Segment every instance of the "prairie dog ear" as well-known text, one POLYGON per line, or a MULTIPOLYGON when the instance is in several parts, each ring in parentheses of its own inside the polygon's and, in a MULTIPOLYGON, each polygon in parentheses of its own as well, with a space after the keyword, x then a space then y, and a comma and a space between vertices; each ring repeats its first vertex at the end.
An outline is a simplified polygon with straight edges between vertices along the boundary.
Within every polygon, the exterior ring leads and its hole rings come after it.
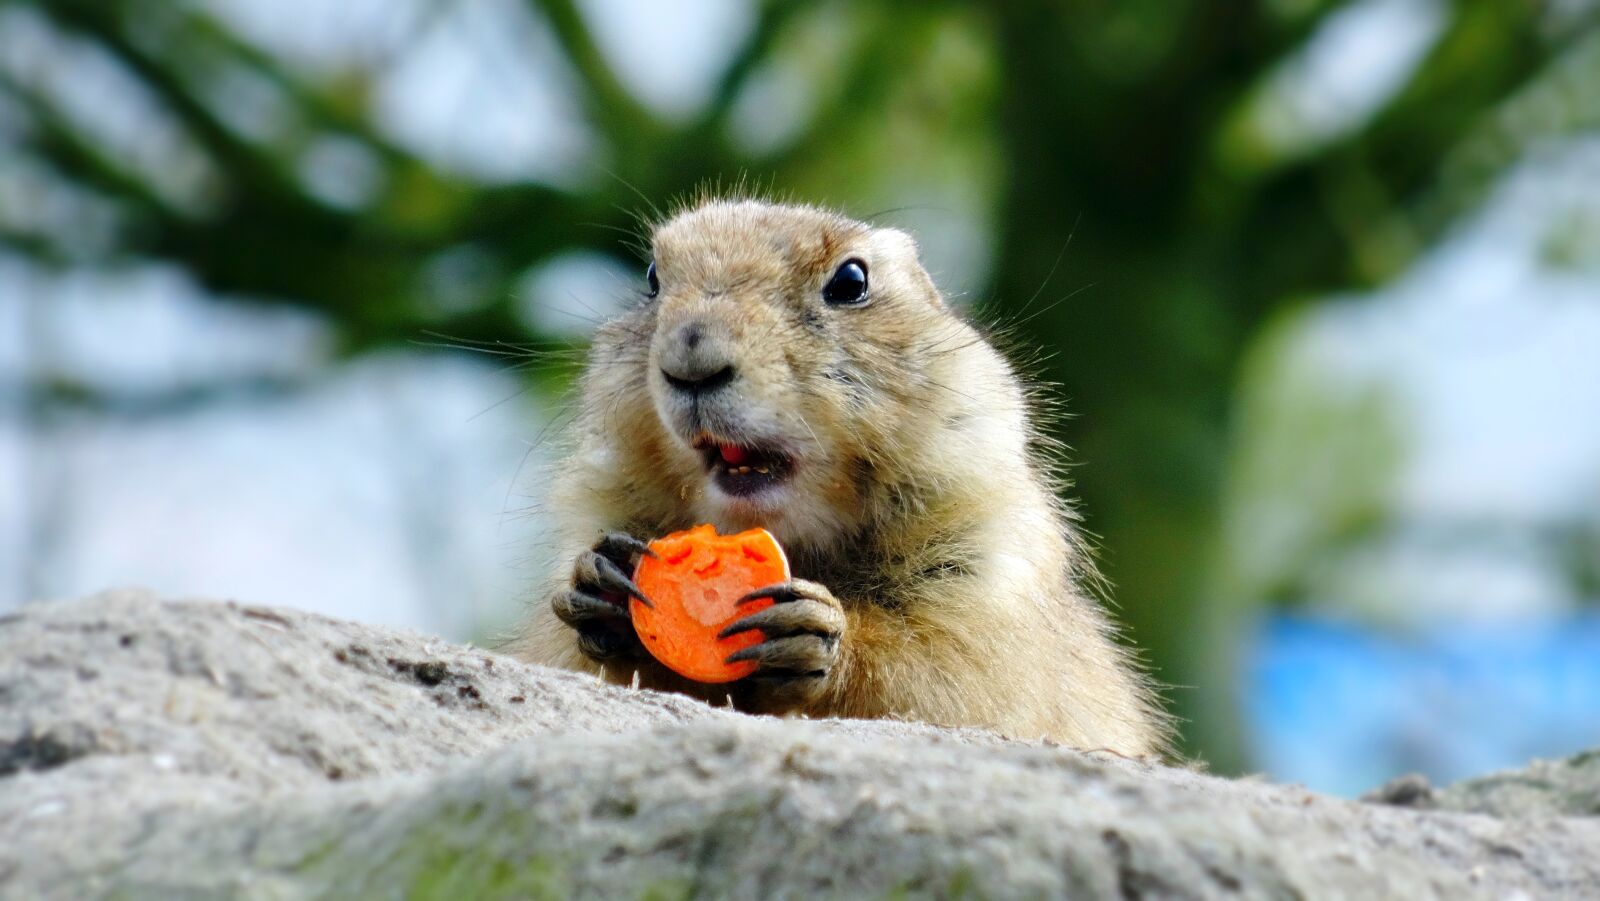
POLYGON ((879 263, 875 268, 874 277, 888 282, 879 281, 883 287, 908 296, 921 295, 936 307, 944 307, 944 301, 935 284, 920 262, 917 244, 910 234, 895 228, 879 228, 872 231, 871 242, 874 259, 879 263))

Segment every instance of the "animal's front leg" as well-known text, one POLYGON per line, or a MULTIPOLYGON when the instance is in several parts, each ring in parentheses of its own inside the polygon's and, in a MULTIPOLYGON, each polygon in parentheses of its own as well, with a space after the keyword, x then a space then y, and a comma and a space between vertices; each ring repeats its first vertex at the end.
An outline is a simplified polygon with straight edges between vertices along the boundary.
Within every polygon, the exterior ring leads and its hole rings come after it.
POLYGON ((635 597, 650 604, 629 577, 641 555, 652 553, 644 542, 623 533, 609 533, 591 548, 579 554, 574 564, 572 582, 552 597, 552 607, 557 617, 576 631, 579 649, 593 661, 631 663, 649 658, 634 630, 629 612, 629 597, 635 597))
POLYGON ((834 676, 846 625, 844 608, 824 585, 797 579, 759 589, 741 598, 741 604, 767 597, 775 602, 765 609, 738 620, 722 631, 720 638, 759 629, 765 640, 728 656, 727 662, 754 661, 759 669, 735 685, 734 698, 739 708, 756 712, 781 713, 805 707, 824 696, 834 676))

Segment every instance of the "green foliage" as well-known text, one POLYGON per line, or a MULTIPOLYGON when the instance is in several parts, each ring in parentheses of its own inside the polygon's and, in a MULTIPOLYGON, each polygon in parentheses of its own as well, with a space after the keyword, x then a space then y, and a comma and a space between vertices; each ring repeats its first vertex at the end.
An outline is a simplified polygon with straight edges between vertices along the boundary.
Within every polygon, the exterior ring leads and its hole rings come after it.
POLYGON ((1320 556, 1361 543, 1385 526, 1395 476, 1404 456, 1403 408, 1384 381, 1335 372, 1306 345, 1308 317, 1303 309, 1274 318, 1243 363, 1238 401, 1234 409, 1236 442, 1228 456, 1223 523, 1224 549, 1216 600, 1244 604, 1270 602, 1292 605, 1312 594, 1302 580, 1320 556))

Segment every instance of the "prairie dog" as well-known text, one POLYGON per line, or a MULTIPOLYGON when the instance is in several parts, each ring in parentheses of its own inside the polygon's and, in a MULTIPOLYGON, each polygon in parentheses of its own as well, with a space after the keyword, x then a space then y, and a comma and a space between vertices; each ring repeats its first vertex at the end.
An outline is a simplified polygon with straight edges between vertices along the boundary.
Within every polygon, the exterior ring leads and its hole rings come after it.
POLYGON ((1148 680, 1113 639, 1108 618, 1082 586, 1095 577, 1069 510, 1059 499, 1031 417, 1029 391, 1000 354, 949 308, 920 262, 913 239, 899 230, 873 227, 815 207, 711 199, 656 226, 640 303, 597 330, 581 385, 571 451, 552 473, 550 506, 559 528, 558 572, 507 650, 529 661, 600 673, 613 682, 677 691, 754 712, 894 718, 989 728, 1006 735, 1147 756, 1167 748, 1168 724, 1148 680), (746 654, 760 666, 752 677, 719 686, 688 682, 654 661, 637 641, 627 614, 628 579, 645 540, 707 522, 723 533, 761 526, 773 533, 786 550, 795 580, 772 590, 777 604, 748 618, 766 637, 746 654))

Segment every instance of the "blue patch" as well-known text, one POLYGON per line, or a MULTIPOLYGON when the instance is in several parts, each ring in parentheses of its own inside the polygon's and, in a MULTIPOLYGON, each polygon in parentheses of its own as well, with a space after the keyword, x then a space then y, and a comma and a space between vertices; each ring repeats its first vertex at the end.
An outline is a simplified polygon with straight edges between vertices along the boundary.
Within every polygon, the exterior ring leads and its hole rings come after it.
POLYGON ((1520 765, 1535 757, 1557 757, 1600 746, 1600 614, 1586 612, 1563 618, 1486 624, 1443 623, 1404 635, 1325 618, 1273 613, 1259 622, 1243 651, 1242 707, 1253 765, 1277 780, 1299 782, 1317 790, 1355 796, 1401 774, 1420 771, 1437 785, 1520 765))

